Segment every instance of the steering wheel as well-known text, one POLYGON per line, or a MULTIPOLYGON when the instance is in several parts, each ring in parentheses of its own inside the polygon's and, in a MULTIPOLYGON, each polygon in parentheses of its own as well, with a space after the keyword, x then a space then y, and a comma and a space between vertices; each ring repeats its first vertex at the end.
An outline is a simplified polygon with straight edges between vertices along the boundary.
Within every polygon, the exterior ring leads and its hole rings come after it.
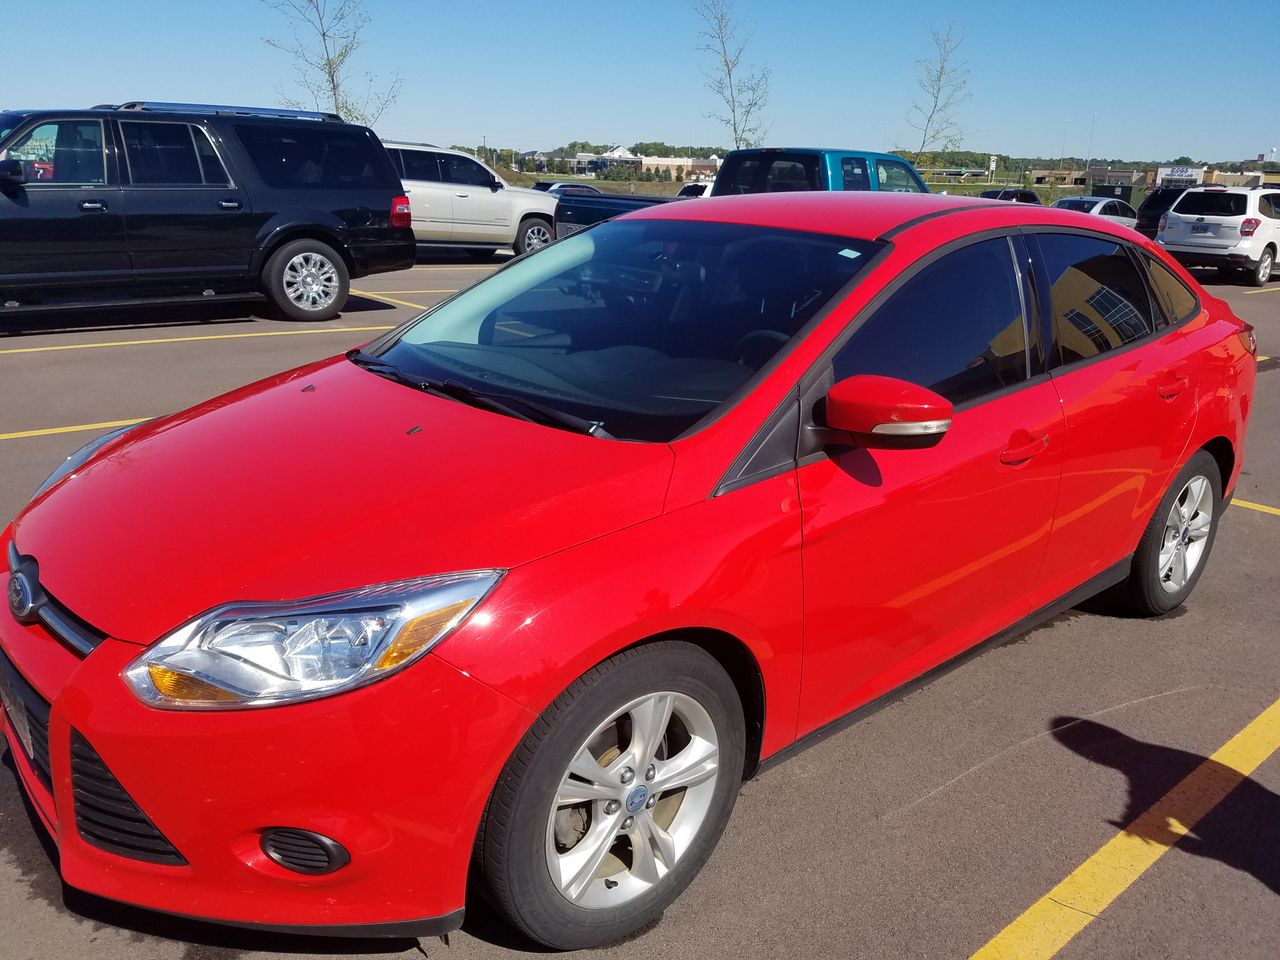
POLYGON ((754 345, 776 344, 775 351, 770 351, 769 356, 776 352, 776 348, 785 345, 791 339, 788 335, 776 330, 766 329, 761 329, 748 332, 738 340, 732 349, 731 354, 738 364, 755 368, 763 364, 755 365, 747 363, 747 354, 754 345))

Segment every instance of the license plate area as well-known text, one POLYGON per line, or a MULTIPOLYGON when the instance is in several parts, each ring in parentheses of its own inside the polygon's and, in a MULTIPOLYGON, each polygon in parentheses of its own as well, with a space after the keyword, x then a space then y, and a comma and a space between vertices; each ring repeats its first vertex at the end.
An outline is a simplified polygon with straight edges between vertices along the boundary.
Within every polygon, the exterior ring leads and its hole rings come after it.
POLYGON ((1197 224, 1191 224, 1191 232, 1194 234, 1210 234, 1212 231, 1211 225, 1207 224, 1197 224))
POLYGON ((30 724, 25 705, 15 694, 8 671, 0 668, 0 701, 3 705, 4 711, 22 746, 28 760, 33 758, 34 750, 30 724))

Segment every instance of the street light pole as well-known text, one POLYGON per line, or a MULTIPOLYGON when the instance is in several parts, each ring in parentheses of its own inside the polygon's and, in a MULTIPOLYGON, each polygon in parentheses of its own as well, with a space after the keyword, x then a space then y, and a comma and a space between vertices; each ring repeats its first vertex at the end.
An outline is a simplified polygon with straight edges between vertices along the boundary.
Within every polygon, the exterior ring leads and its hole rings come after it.
POLYGON ((1097 116, 1096 111, 1092 115, 1086 163, 1085 175, 1087 188, 1092 192, 1092 179, 1089 173, 1092 156, 1092 145, 1097 116))

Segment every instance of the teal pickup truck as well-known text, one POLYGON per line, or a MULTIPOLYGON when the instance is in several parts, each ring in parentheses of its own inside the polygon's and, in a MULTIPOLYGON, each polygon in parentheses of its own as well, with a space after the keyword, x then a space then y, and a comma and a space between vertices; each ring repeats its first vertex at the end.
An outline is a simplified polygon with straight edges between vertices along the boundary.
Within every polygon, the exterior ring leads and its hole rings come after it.
MULTIPOLYGON (((895 155, 849 149, 772 147, 736 150, 728 153, 722 162, 710 193, 710 197, 757 193, 828 191, 877 191, 929 193, 927 186, 908 162, 895 155)), ((562 194, 555 211, 555 236, 561 237, 644 206, 675 200, 692 202, 684 198, 582 193, 562 194)))

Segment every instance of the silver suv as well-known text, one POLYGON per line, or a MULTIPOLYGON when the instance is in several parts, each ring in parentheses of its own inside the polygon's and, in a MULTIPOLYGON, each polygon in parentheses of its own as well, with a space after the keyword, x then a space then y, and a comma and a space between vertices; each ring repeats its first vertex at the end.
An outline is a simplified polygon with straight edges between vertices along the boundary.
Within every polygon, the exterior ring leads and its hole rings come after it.
POLYGON ((1216 266, 1225 277, 1236 276, 1243 271, 1254 286, 1264 286, 1270 281, 1280 245, 1280 190, 1274 187, 1234 188, 1210 186, 1188 189, 1161 218, 1156 240, 1185 266, 1216 266))
POLYGON ((465 153, 428 144, 382 141, 400 174, 411 204, 413 230, 419 246, 459 247, 480 258, 491 256, 497 248, 511 246, 519 255, 551 242, 556 197, 547 193, 511 186, 486 165, 465 153))

